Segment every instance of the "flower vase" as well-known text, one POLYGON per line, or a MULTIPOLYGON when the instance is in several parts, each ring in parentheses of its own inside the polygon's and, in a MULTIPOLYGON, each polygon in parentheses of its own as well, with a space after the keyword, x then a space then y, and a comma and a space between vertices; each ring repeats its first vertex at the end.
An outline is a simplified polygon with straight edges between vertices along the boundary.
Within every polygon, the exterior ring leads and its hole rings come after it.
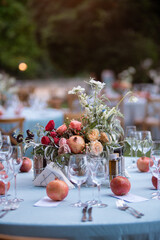
POLYGON ((47 162, 43 155, 39 154, 34 154, 34 161, 33 165, 34 173, 34 179, 43 171, 47 164, 47 162))

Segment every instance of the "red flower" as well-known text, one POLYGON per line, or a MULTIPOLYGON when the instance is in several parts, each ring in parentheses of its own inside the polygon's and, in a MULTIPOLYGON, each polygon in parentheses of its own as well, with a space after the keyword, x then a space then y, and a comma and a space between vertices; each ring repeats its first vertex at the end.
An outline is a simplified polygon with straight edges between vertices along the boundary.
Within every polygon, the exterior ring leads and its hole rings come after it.
POLYGON ((59 138, 58 137, 54 137, 54 142, 57 146, 59 142, 59 138))
POLYGON ((50 136, 53 138, 57 136, 57 133, 53 131, 51 133, 50 131, 50 136))
POLYGON ((43 136, 41 140, 41 143, 45 145, 49 145, 51 141, 50 140, 48 136, 43 136))
POLYGON ((80 131, 81 129, 82 123, 78 121, 74 120, 72 122, 71 120, 69 127, 76 130, 80 131))
POLYGON ((53 130, 55 126, 55 122, 52 120, 50 120, 47 124, 45 128, 46 131, 52 131, 53 130))
POLYGON ((61 126, 57 128, 56 132, 61 135, 67 130, 67 126, 64 124, 62 125, 61 126))

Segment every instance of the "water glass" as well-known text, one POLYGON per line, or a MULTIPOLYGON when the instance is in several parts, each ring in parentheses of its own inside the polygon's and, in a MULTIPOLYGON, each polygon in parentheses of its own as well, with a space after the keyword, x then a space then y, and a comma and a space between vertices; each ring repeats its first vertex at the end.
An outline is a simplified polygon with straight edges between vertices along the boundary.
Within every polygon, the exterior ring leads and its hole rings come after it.
POLYGON ((140 151, 141 151, 143 156, 145 156, 147 152, 151 150, 152 144, 152 139, 151 132, 149 131, 138 131, 138 147, 140 151))
POLYGON ((153 176, 155 176, 157 179, 157 192, 153 194, 153 195, 152 199, 156 199, 160 200, 160 141, 153 141, 152 146, 151 153, 151 157, 153 161, 153 165, 150 165, 150 170, 153 176))
POLYGON ((68 175, 71 181, 77 185, 78 186, 79 198, 78 202, 72 204, 71 206, 76 207, 82 207, 86 206, 86 204, 81 202, 80 189, 82 184, 87 181, 89 171, 88 166, 87 160, 87 156, 83 154, 75 154, 71 156, 70 157, 68 168, 68 175))
POLYGON ((126 129, 125 137, 125 141, 127 142, 130 147, 130 149, 132 164, 127 168, 131 168, 135 167, 135 160, 133 158, 133 150, 135 149, 133 149, 135 145, 134 143, 136 142, 132 141, 135 139, 135 135, 134 135, 136 132, 136 126, 127 126, 126 129))
POLYGON ((94 204, 94 206, 99 207, 107 207, 108 205, 104 203, 102 203, 101 198, 100 192, 101 188, 101 185, 103 181, 108 179, 108 166, 106 158, 102 156, 103 157, 99 156, 92 158, 90 161, 91 176, 93 183, 95 183, 97 185, 98 191, 98 203, 96 204, 94 204))
POLYGON ((12 201, 13 203, 17 203, 23 201, 23 199, 21 199, 17 198, 17 175, 19 171, 23 161, 22 158, 22 154, 21 147, 19 146, 12 146, 12 152, 11 156, 12 164, 14 175, 14 187, 15 195, 13 200, 12 201))

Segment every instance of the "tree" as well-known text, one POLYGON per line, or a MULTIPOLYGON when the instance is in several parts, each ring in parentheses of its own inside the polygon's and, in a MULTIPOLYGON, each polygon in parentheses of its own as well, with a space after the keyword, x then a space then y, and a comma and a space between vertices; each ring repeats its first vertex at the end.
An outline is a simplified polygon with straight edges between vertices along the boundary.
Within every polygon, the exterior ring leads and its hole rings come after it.
POLYGON ((33 11, 33 15, 37 25, 37 33, 40 38, 40 45, 45 46, 48 50, 48 52, 54 66, 59 70, 66 74, 75 74, 85 72, 95 72, 99 79, 102 70, 108 68, 112 69, 117 73, 129 66, 138 66, 143 59, 150 57, 156 64, 159 60, 160 56, 159 45, 159 37, 157 33, 159 29, 160 22, 159 7, 158 1, 146 0, 137 1, 127 0, 121 0, 117 1, 109 0, 63 0, 55 1, 45 0, 41 1, 37 0, 32 0, 29 5, 33 11))
MULTIPOLYGON (((11 1, 13 0, 0 0, 0 36, 1 34, 0 41, 0 70, 4 70, 10 73, 15 75, 20 74, 18 70, 18 66, 21 61, 27 63, 28 67, 27 71, 23 75, 29 77, 35 76, 37 74, 39 65, 38 60, 40 57, 40 50, 38 46, 35 34, 35 28, 31 18, 30 13, 27 9, 27 5, 25 0, 20 0, 22 1, 17 0, 11 1)), ((22 78, 22 74, 20 75, 22 78)))

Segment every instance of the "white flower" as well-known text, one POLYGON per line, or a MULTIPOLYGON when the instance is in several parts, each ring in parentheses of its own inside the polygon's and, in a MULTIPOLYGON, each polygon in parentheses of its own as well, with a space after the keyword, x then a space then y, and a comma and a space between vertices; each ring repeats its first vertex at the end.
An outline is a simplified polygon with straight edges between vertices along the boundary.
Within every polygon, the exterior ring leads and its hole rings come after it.
POLYGON ((104 88, 105 85, 106 84, 99 81, 97 81, 92 78, 91 77, 89 82, 92 87, 97 88, 100 90, 104 88))
POLYGON ((128 101, 129 102, 136 103, 138 100, 139 99, 135 96, 131 96, 128 101))
POLYGON ((80 86, 76 87, 73 88, 73 89, 68 92, 68 94, 74 94, 81 93, 85 91, 85 89, 80 86))

